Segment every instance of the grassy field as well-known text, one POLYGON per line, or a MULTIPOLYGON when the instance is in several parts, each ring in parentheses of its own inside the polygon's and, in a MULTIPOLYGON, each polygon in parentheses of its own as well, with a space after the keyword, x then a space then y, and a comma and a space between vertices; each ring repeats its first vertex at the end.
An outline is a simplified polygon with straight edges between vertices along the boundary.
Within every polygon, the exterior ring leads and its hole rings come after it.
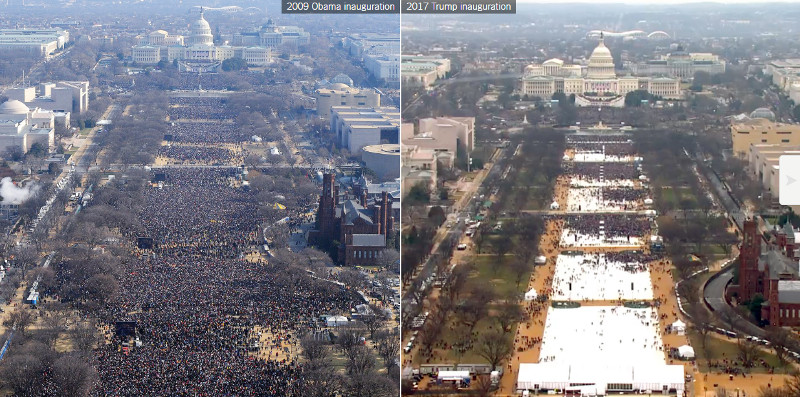
MULTIPOLYGON (((716 370, 708 366, 709 361, 721 362, 726 359, 730 360, 736 358, 739 351, 735 340, 729 340, 714 334, 709 334, 707 337, 705 350, 702 347, 700 335, 693 331, 689 331, 688 334, 691 341, 691 345, 695 348, 696 360, 701 372, 712 372, 716 370)), ((775 369, 775 373, 786 373, 788 369, 782 367, 776 355, 761 350, 756 361, 756 366, 747 370, 748 373, 768 373, 767 369, 760 365, 761 359, 775 369)))
POLYGON ((505 266, 515 258, 510 255, 505 255, 499 263, 496 255, 491 254, 476 256, 474 261, 475 269, 466 286, 465 293, 477 289, 483 289, 487 287, 487 284, 492 286, 497 296, 503 297, 508 296, 513 293, 521 294, 525 292, 526 282, 530 276, 530 272, 522 276, 522 281, 518 287, 516 284, 516 276, 505 266))
MULTIPOLYGON (((478 255, 474 257, 474 269, 460 295, 458 299, 463 299, 476 290, 484 290, 489 286, 499 299, 489 305, 489 312, 493 311, 504 297, 523 294, 530 276, 530 271, 523 275, 521 284, 517 287, 515 274, 508 269, 507 264, 514 259, 512 255, 506 255, 498 262, 497 255, 478 255)), ((494 316, 490 314, 477 322, 472 332, 472 337, 466 337, 473 342, 473 349, 467 351, 462 355, 453 349, 440 350, 444 357, 438 356, 434 362, 484 363, 487 361, 474 351, 474 347, 478 346, 480 335, 497 330, 499 326, 494 316)), ((449 345, 459 340, 464 340, 466 336, 459 334, 468 330, 466 326, 460 321, 457 313, 451 311, 439 336, 439 341, 449 345)), ((510 345, 513 341, 513 335, 515 335, 517 325, 515 323, 509 332, 505 333, 510 345)), ((417 356, 415 360, 422 358, 417 356)))
MULTIPOLYGON (((441 362, 454 363, 467 363, 471 364, 482 363, 486 363, 486 359, 480 356, 474 349, 468 350, 461 356, 453 349, 448 349, 447 354, 441 362)), ((459 331, 466 328, 463 324, 457 321, 455 317, 451 315, 448 321, 448 325, 442 328, 440 339, 449 343, 460 339, 459 331)), ((482 335, 498 328, 497 322, 491 317, 487 317, 477 322, 472 335, 482 335)), ((516 333, 516 329, 517 325, 515 324, 510 331, 505 334, 509 344, 513 343, 513 337, 516 333)), ((472 338, 475 347, 477 347, 479 339, 472 338)))
POLYGON ((662 199, 668 206, 672 208, 679 209, 681 200, 686 199, 696 201, 696 197, 690 188, 682 187, 673 187, 667 186, 662 188, 662 199))

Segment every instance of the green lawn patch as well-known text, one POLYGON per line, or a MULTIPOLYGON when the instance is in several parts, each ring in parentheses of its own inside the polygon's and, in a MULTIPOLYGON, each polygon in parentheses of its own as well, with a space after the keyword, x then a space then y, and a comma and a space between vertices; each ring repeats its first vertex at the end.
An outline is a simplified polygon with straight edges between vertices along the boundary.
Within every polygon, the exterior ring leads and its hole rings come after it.
MULTIPOLYGON (((520 295, 524 293, 530 276, 530 272, 523 274, 520 285, 516 286, 516 275, 510 270, 508 264, 515 258, 511 255, 506 255, 499 261, 497 255, 481 255, 475 257, 474 262, 475 266, 475 270, 471 276, 468 283, 465 287, 465 293, 477 289, 484 289, 490 284, 493 288, 496 296, 503 297, 508 296, 513 293, 520 295)), ((529 270, 533 271, 533 265, 529 270)))
MULTIPOLYGON (((721 362, 726 359, 730 360, 736 358, 739 351, 736 341, 723 340, 710 334, 707 336, 705 349, 702 348, 701 339, 700 335, 694 331, 688 331, 691 346, 695 348, 696 359, 701 372, 707 372, 717 370, 713 368, 709 368, 709 361, 721 362)), ((758 356, 755 367, 747 369, 747 373, 767 373, 768 371, 764 366, 760 365, 760 360, 764 360, 770 366, 775 368, 775 373, 784 373, 792 366, 787 364, 787 368, 781 367, 780 362, 776 355, 764 351, 760 351, 758 356)))

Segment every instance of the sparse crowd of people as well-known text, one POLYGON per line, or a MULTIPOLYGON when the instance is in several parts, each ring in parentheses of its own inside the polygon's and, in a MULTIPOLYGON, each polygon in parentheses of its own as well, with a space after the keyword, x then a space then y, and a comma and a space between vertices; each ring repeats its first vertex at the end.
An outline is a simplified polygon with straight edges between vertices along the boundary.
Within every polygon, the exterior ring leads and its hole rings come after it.
POLYGON ((565 163, 565 170, 567 174, 571 174, 582 179, 600 180, 602 176, 603 180, 616 180, 620 179, 627 180, 633 180, 637 178, 639 174, 634 163, 626 162, 575 162, 575 163, 565 163))

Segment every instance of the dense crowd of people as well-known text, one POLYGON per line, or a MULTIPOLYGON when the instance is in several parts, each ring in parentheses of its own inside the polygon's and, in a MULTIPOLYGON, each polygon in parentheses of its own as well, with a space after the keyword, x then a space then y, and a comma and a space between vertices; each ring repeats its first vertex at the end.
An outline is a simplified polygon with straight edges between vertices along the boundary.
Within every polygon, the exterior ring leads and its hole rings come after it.
POLYGON ((215 97, 171 97, 169 103, 169 120, 192 119, 219 120, 234 119, 235 115, 232 110, 225 106, 227 98, 215 97))
POLYGON ((227 89, 230 84, 230 80, 223 75, 215 73, 204 74, 186 73, 178 73, 173 81, 174 85, 174 89, 183 90, 195 90, 199 88, 207 90, 222 90, 227 89))
POLYGON ((650 232, 650 221, 644 217, 627 215, 600 215, 589 214, 578 216, 566 216, 567 223, 566 227, 581 234, 596 234, 603 230, 605 235, 611 237, 638 236, 643 236, 650 232))
POLYGON ((207 144, 220 143, 238 143, 247 141, 251 138, 246 133, 236 127, 234 123, 214 122, 196 122, 186 123, 180 122, 178 123, 173 123, 167 126, 167 135, 171 135, 171 140, 176 142, 197 143, 207 144))
POLYGON ((123 264, 117 295, 97 313, 105 324, 133 320, 141 346, 125 346, 122 339, 112 336, 116 343, 103 344, 96 352, 101 395, 243 395, 298 396, 305 379, 302 365, 279 349, 280 343, 257 344, 262 331, 278 340, 295 340, 303 334, 320 330, 320 315, 347 313, 363 300, 358 294, 328 281, 313 279, 303 271, 289 269, 289 264, 245 255, 263 244, 258 206, 254 193, 241 188, 238 183, 238 168, 172 168, 151 170, 152 179, 160 183, 143 187, 144 206, 139 215, 145 236, 153 239, 153 248, 131 248, 135 255, 123 264))
POLYGON ((605 200, 616 202, 629 202, 643 200, 648 197, 649 191, 645 189, 638 189, 630 187, 614 187, 612 188, 606 188, 602 190, 602 195, 605 200))
POLYGON ((167 145, 159 148, 158 155, 164 157, 181 162, 204 163, 212 164, 215 163, 230 163, 235 161, 240 163, 241 159, 237 156, 230 149, 217 147, 199 146, 167 145))

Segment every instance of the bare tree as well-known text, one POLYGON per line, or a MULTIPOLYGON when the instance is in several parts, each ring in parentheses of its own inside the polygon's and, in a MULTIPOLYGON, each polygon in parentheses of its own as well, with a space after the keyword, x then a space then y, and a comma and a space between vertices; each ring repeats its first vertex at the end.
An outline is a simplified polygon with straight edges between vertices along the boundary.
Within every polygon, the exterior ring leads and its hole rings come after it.
POLYGON ((16 395, 24 395, 33 394, 34 390, 42 383, 42 374, 45 368, 45 363, 38 357, 32 355, 20 354, 15 354, 5 359, 2 369, 3 382, 6 386, 11 388, 16 395))
POLYGON ((362 322, 369 333, 370 339, 374 339, 375 333, 380 328, 385 324, 386 320, 384 315, 383 310, 373 305, 368 306, 371 313, 360 317, 360 321, 362 322))
POLYGON ((705 349, 709 333, 711 330, 711 317, 709 312, 703 305, 702 303, 694 303, 687 306, 691 320, 692 328, 701 336, 701 347, 705 349))
POLYGON ((301 379, 301 388, 304 396, 315 397, 328 397, 332 395, 338 395, 342 388, 343 380, 341 376, 337 374, 334 368, 330 366, 322 366, 324 367, 309 368, 307 374, 304 370, 304 375, 301 379))
POLYGON ((734 310, 728 309, 726 310, 720 310, 718 313, 720 319, 723 323, 726 326, 730 329, 734 330, 738 325, 742 319, 734 310))
POLYGON ((66 319, 62 312, 55 310, 48 310, 43 317, 43 325, 40 332, 45 342, 48 343, 51 348, 54 347, 55 343, 62 332, 66 331, 66 319))
POLYGON ((488 397, 492 395, 492 391, 493 387, 490 374, 481 374, 477 376, 477 389, 479 397, 488 397))
POLYGON ((784 388, 789 392, 791 396, 800 396, 800 373, 795 373, 791 378, 786 381, 784 388))
POLYGON ((92 322, 87 320, 78 322, 70 331, 71 338, 75 346, 79 351, 86 352, 91 351, 100 340, 97 329, 92 322))
POLYGON ((366 374, 372 371, 376 365, 376 360, 370 348, 363 345, 356 345, 348 356, 348 361, 346 365, 347 373, 352 376, 357 376, 366 374))
POLYGON ((516 257, 510 264, 510 268, 513 273, 515 277, 516 286, 518 287, 522 281, 523 277, 530 271, 530 267, 526 257, 516 257))
POLYGON ((762 386, 759 390, 758 397, 795 397, 799 394, 792 394, 786 387, 776 388, 767 388, 762 386))
POLYGON ((87 358, 79 356, 78 354, 70 353, 62 356, 54 362, 52 370, 53 372, 53 379, 59 391, 59 395, 78 396, 88 396, 93 386, 97 379, 97 371, 89 362, 87 358))
POLYGON ((32 246, 28 245, 20 245, 11 250, 14 257, 14 263, 21 268, 23 277, 25 277, 27 270, 32 268, 36 266, 39 259, 39 254, 36 249, 32 246))
POLYGON ((758 357, 759 351, 758 345, 756 343, 745 338, 739 338, 737 341, 738 354, 737 356, 741 361, 745 368, 752 368, 755 362, 758 357))
POLYGON ((347 387, 348 395, 364 397, 393 397, 399 395, 397 378, 391 378, 387 376, 383 376, 373 371, 369 373, 354 375, 350 376, 347 383, 347 387))
POLYGON ((27 330, 29 326, 33 324, 35 320, 34 312, 30 309, 24 306, 20 306, 10 314, 4 322, 5 326, 10 328, 15 326, 17 331, 24 335, 25 335, 27 330))
POLYGON ((330 366, 330 351, 325 342, 324 342, 306 335, 300 342, 303 356, 306 358, 307 362, 306 367, 312 369, 330 366))
POLYGON ((513 325, 514 324, 522 320, 524 313, 518 302, 512 301, 506 301, 498 306, 496 310, 497 312, 494 317, 504 333, 510 332, 513 325))
POLYGON ((379 356, 383 359, 384 365, 387 369, 390 368, 398 357, 400 352, 400 346, 401 342, 399 333, 396 331, 382 330, 376 333, 374 340, 375 342, 375 346, 379 356))
POLYGON ((499 364, 512 353, 512 347, 503 332, 492 332, 483 335, 475 349, 476 353, 483 358, 491 365, 493 370, 496 370, 499 364))
POLYGON ((460 320, 472 330, 479 320, 485 317, 488 311, 488 306, 494 298, 494 291, 490 289, 475 289, 463 303, 458 306, 457 310, 460 320))
POLYGON ((466 284, 474 267, 472 263, 458 264, 452 271, 446 284, 448 293, 451 300, 457 300, 462 290, 466 284))
POLYGON ((400 258, 400 254, 397 250, 388 248, 381 251, 377 264, 383 268, 390 270, 395 268, 400 258))
POLYGON ((796 345, 796 341, 788 330, 778 327, 769 326, 767 329, 766 338, 770 343, 775 352, 775 353, 781 364, 785 366, 787 362, 787 354, 792 346, 796 345))
POLYGON ((514 243, 513 241, 507 232, 501 232, 500 236, 494 241, 494 245, 496 256, 497 254, 498 266, 502 263, 503 258, 513 247, 514 243))
POLYGON ((361 344, 361 339, 363 335, 363 332, 361 328, 358 328, 351 325, 347 325, 349 326, 340 327, 336 342, 340 349, 347 355, 357 346, 361 344))

